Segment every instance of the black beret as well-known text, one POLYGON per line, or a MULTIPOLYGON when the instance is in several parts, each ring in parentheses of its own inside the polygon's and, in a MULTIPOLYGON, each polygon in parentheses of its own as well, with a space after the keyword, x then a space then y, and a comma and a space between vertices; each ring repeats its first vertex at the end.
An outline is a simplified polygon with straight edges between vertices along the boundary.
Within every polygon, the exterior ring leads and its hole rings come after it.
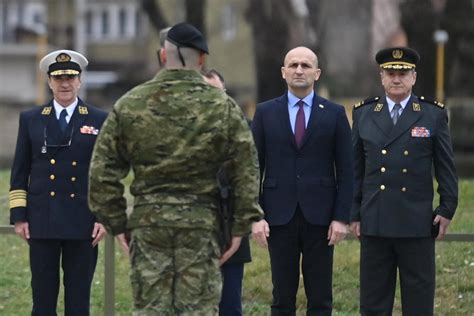
POLYGON ((207 44, 202 33, 196 28, 192 25, 188 23, 183 22, 173 26, 168 32, 167 40, 179 47, 188 47, 197 49, 208 54, 209 53, 207 44))
POLYGON ((386 48, 381 50, 376 54, 375 59, 382 69, 408 70, 416 68, 416 65, 420 59, 419 53, 410 48, 406 47, 392 47, 390 48, 386 48))

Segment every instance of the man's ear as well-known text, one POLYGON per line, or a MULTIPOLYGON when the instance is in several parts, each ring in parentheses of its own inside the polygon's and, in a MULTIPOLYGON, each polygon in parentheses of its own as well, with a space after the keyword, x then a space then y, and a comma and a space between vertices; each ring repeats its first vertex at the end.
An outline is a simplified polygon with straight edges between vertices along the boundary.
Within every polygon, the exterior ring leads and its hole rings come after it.
POLYGON ((200 53, 198 62, 200 66, 203 66, 205 62, 205 57, 206 59, 205 53, 200 53))
POLYGON ((166 59, 167 59, 166 55, 166 51, 163 47, 161 50, 160 48, 159 56, 160 54, 160 58, 162 65, 165 65, 166 63, 166 59))

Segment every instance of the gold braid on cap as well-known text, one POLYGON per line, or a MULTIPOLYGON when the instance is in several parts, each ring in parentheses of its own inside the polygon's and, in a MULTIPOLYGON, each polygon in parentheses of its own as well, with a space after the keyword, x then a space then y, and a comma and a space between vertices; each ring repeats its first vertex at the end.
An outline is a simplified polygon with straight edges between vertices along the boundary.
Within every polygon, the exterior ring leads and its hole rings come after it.
POLYGON ((387 62, 380 65, 381 68, 386 69, 411 69, 415 68, 415 64, 406 62, 399 61, 396 61, 392 62, 387 62))

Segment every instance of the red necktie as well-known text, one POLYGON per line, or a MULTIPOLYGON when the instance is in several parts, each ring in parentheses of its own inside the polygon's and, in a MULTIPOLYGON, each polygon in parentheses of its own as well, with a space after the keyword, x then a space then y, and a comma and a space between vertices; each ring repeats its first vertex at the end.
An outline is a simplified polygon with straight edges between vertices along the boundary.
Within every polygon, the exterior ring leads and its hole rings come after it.
POLYGON ((295 140, 298 147, 300 147, 304 136, 306 127, 305 126, 304 102, 301 100, 297 103, 299 108, 296 116, 295 127, 295 140))

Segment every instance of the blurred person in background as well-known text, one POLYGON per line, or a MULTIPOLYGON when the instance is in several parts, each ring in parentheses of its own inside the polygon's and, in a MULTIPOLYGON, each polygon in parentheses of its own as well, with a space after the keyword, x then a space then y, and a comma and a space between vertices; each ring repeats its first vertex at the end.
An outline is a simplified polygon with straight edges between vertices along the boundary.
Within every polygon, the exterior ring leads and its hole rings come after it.
MULTIPOLYGON (((249 240, 248 236, 243 236, 240 245, 235 245, 234 248, 229 248, 223 255, 221 259, 221 267, 223 279, 223 283, 221 299, 219 305, 219 315, 224 316, 234 316, 242 315, 242 284, 244 272, 244 264, 250 262, 251 262, 251 254, 249 240)), ((216 69, 211 69, 203 72, 205 80, 211 85, 225 91, 225 82, 223 77, 216 69)))

